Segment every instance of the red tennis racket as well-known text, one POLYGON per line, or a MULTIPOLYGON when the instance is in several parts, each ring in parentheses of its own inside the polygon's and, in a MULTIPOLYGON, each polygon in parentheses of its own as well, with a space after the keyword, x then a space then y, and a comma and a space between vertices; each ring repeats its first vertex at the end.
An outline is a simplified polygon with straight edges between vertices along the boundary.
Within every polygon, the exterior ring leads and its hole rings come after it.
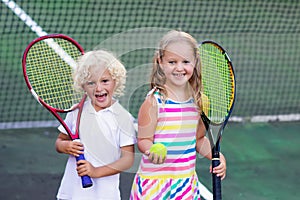
MULTIPOLYGON (((31 93, 39 103, 52 113, 63 126, 72 140, 79 140, 79 128, 81 112, 86 98, 86 95, 75 91, 73 85, 72 71, 76 68, 76 59, 84 53, 83 49, 74 39, 62 34, 52 34, 40 37, 32 41, 27 47, 23 55, 22 64, 24 77, 27 85, 31 93), (64 121, 61 114, 73 111, 79 109, 77 120, 75 133, 73 133, 64 121)), ((90 176, 82 176, 82 186, 85 188, 92 186, 92 182, 90 176)), ((75 158, 78 160, 86 159, 83 154, 80 154, 80 156, 75 158)))

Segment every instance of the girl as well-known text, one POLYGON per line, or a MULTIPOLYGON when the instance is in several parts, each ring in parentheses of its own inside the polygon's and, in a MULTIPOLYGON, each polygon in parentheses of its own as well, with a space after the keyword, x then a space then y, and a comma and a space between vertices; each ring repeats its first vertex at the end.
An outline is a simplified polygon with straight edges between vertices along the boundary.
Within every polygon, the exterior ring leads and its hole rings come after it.
MULTIPOLYGON (((57 196, 58 199, 81 199, 79 200, 88 199, 120 199, 119 182, 119 173, 133 166, 134 156, 135 131, 133 123, 133 118, 118 102, 114 97, 122 95, 126 78, 126 71, 124 67, 111 53, 101 50, 86 52, 79 60, 77 69, 74 74, 75 88, 84 90, 88 97, 84 105, 81 117, 80 128, 80 134, 81 142, 71 141, 62 126, 59 127, 60 133, 56 141, 56 150, 60 153, 70 154, 68 159, 65 171, 57 196), (82 188, 80 176, 89 175, 93 182, 93 186, 89 188, 82 188), (86 160, 76 162, 75 155, 76 157, 84 151, 86 160)), ((72 131, 75 129, 78 110, 67 114, 65 121, 72 131)))
MULTIPOLYGON (((143 154, 138 171, 134 179, 130 197, 132 200, 143 199, 200 199, 200 195, 198 178, 195 170, 196 162, 196 151, 211 160, 211 148, 208 140, 205 136, 205 127, 200 117, 201 107, 201 94, 198 92, 201 87, 200 61, 197 42, 192 36, 184 32, 178 31, 171 31, 162 38, 157 51, 154 56, 154 62, 151 77, 151 90, 140 108, 138 118, 138 148, 143 154), (167 149, 167 155, 165 159, 154 153, 150 153, 149 150, 154 143, 161 143, 165 145, 167 149)), ((221 153, 221 164, 217 167, 211 170, 223 179, 226 174, 226 162, 224 157, 221 153)))

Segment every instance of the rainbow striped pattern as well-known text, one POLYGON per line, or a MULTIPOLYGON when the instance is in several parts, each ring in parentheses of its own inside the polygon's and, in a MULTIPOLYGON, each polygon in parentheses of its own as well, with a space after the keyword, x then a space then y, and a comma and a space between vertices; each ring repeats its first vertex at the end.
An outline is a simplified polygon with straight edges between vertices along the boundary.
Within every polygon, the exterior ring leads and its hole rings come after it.
POLYGON ((199 114, 192 98, 184 102, 178 102, 168 99, 164 102, 161 101, 160 95, 157 91, 153 93, 157 101, 158 107, 158 122, 154 138, 154 143, 163 143, 167 148, 167 158, 163 164, 154 164, 149 161, 147 156, 143 155, 138 172, 134 180, 130 199, 134 200, 143 199, 200 199, 200 194, 197 175, 195 171, 196 155, 196 129, 199 118, 199 114))

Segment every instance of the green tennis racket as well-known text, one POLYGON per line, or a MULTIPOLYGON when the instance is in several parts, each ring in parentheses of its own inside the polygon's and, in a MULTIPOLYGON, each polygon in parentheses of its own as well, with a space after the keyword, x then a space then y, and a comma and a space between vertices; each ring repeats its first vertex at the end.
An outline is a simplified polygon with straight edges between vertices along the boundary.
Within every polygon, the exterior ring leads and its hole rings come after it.
MULTIPOLYGON (((199 47, 200 54, 201 66, 203 89, 202 95, 203 107, 201 116, 207 130, 207 134, 209 139, 212 150, 212 167, 217 167, 220 163, 220 158, 219 154, 220 150, 220 142, 223 131, 227 123, 233 108, 235 97, 235 79, 233 66, 225 50, 218 44, 212 41, 203 41, 199 47)), ((213 192, 213 200, 222 200, 221 187, 221 179, 214 174, 212 174, 213 192)))

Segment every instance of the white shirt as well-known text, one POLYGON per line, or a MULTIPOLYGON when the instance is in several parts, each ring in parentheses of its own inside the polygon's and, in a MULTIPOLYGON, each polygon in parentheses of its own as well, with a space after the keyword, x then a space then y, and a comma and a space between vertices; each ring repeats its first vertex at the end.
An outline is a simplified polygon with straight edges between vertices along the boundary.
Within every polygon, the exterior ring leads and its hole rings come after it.
MULTIPOLYGON (((119 159, 121 155, 121 147, 134 144, 136 142, 135 131, 133 122, 134 118, 117 102, 108 108, 96 112, 89 99, 85 102, 81 117, 79 132, 81 141, 84 146, 84 154, 86 159, 95 167, 106 165, 119 159)), ((114 175, 101 178, 92 178, 93 186, 89 188, 82 188, 81 179, 77 174, 76 167, 76 160, 74 156, 69 156, 65 170, 57 196, 58 199, 87 200, 93 200, 120 199, 119 182, 119 174, 114 175)), ((76 110, 67 114, 65 121, 72 132, 75 132, 76 126, 76 122, 78 110, 76 110)), ((59 131, 66 133, 66 132, 62 125, 58 127, 59 131)))

